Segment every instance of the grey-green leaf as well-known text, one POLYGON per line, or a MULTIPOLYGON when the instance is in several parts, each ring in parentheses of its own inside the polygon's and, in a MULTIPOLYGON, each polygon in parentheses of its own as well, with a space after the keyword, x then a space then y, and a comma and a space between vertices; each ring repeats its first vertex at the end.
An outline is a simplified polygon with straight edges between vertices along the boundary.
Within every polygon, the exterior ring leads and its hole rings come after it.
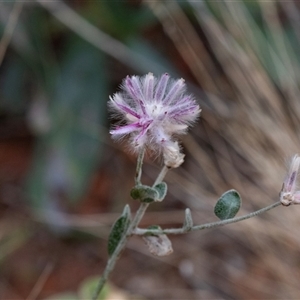
POLYGON ((215 214, 219 219, 224 220, 233 218, 236 215, 240 208, 241 204, 241 198, 239 194, 236 190, 232 189, 224 193, 218 200, 215 206, 214 211, 215 214))
POLYGON ((185 217, 183 225, 183 227, 186 231, 190 231, 192 229, 193 225, 193 221, 190 209, 188 207, 185 211, 185 217))
POLYGON ((164 182, 162 182, 154 186, 154 188, 158 193, 158 197, 157 201, 162 201, 165 197, 167 193, 167 184, 164 182))
POLYGON ((116 220, 113 226, 108 239, 108 255, 112 255, 119 243, 121 239, 126 232, 130 224, 131 218, 130 209, 128 205, 126 205, 121 216, 116 220))
POLYGON ((132 187, 131 194, 130 192, 132 198, 136 200, 140 200, 141 202, 145 202, 149 203, 157 200, 158 198, 159 200, 159 193, 156 189, 149 186, 144 185, 140 185, 133 188, 132 187))

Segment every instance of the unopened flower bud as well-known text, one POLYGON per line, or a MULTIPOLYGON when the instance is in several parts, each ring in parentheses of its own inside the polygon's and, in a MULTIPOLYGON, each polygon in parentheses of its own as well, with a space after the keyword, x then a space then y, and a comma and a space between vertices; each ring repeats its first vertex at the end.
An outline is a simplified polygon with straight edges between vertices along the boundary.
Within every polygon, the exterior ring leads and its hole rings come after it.
POLYGON ((179 146, 177 142, 171 142, 173 143, 168 143, 163 149, 164 164, 168 167, 171 168, 176 168, 180 166, 184 161, 184 159, 185 155, 180 152, 180 150, 179 146))
MULTIPOLYGON (((167 235, 163 234, 153 235, 155 234, 146 234, 143 238, 146 243, 151 254, 158 256, 165 256, 170 255, 173 251, 172 244, 167 235)), ((157 229, 161 229, 159 226, 153 225, 153 228, 157 227, 157 229)))
POLYGON ((300 191, 296 191, 297 185, 297 179, 299 171, 300 163, 300 157, 297 155, 295 155, 292 160, 290 166, 289 170, 280 193, 280 200, 283 206, 288 206, 292 204, 300 204, 300 191))

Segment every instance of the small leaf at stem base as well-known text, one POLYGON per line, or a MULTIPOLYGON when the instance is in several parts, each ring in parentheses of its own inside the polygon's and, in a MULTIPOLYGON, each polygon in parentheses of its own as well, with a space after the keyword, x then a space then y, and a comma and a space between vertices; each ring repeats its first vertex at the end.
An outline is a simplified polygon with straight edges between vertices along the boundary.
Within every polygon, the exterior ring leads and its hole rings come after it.
POLYGON ((112 255, 119 243, 121 239, 126 232, 130 224, 131 218, 130 209, 128 205, 126 205, 121 216, 116 220, 113 226, 108 239, 108 251, 109 255, 112 255))
POLYGON ((190 209, 188 207, 185 211, 185 217, 183 225, 183 229, 187 231, 190 231, 192 229, 193 225, 193 221, 190 209))

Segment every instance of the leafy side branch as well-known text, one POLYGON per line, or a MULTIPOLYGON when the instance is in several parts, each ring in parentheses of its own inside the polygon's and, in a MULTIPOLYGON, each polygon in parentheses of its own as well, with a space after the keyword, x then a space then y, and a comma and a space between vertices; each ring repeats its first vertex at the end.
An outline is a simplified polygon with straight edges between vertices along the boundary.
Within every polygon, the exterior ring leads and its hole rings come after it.
POLYGON ((168 234, 184 234, 188 232, 200 230, 213 228, 226 225, 228 224, 235 223, 248 219, 263 213, 283 204, 279 201, 275 203, 256 211, 243 216, 233 218, 204 224, 200 225, 195 225, 190 228, 183 226, 182 228, 162 229, 148 229, 136 228, 133 233, 133 234, 138 235, 144 235, 151 234, 155 235, 168 234))

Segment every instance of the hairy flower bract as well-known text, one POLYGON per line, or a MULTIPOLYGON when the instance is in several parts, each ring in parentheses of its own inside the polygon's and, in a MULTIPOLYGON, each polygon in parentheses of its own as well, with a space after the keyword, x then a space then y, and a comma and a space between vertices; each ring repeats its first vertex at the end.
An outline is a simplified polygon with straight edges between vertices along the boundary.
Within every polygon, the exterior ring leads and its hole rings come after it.
POLYGON ((117 93, 110 97, 109 106, 114 115, 122 121, 110 131, 114 138, 121 138, 128 135, 133 150, 138 151, 142 148, 148 148, 152 150, 162 152, 164 157, 165 163, 171 167, 176 167, 182 163, 184 155, 180 153, 180 148, 173 135, 185 133, 190 125, 195 121, 201 111, 192 96, 185 94, 186 86, 183 79, 173 80, 167 74, 163 74, 158 80, 151 72, 143 77, 135 76, 126 76, 121 87, 122 91, 117 93))

